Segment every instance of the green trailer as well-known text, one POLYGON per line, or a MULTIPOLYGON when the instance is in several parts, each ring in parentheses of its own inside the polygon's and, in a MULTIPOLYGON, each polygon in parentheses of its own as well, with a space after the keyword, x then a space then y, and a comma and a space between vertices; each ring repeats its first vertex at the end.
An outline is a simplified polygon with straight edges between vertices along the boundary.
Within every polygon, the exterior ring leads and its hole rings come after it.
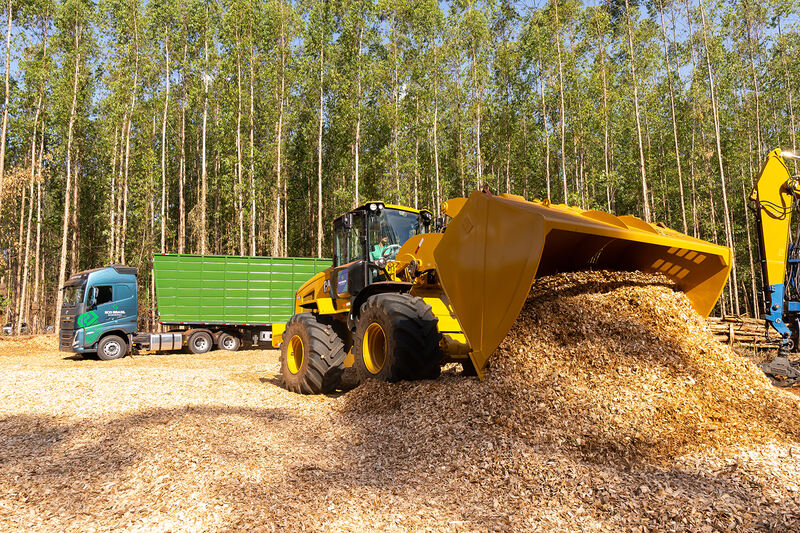
POLYGON ((186 348, 195 353, 204 353, 216 346, 229 350, 237 350, 243 343, 256 345, 271 343, 274 326, 277 334, 294 312, 294 300, 297 289, 311 277, 329 267, 331 263, 329 259, 177 254, 163 254, 152 257, 158 318, 167 333, 137 332, 138 316, 137 270, 133 268, 117 265, 81 272, 72 276, 63 288, 65 295, 61 313, 60 346, 62 350, 80 353, 97 353, 101 359, 116 359, 135 349, 166 351, 186 348))
POLYGON ((213 255, 166 254, 153 256, 156 298, 160 323, 167 325, 183 325, 188 324, 226 326, 264 326, 288 321, 294 312, 294 300, 297 289, 311 277, 332 265, 330 259, 288 257, 220 256, 213 255))

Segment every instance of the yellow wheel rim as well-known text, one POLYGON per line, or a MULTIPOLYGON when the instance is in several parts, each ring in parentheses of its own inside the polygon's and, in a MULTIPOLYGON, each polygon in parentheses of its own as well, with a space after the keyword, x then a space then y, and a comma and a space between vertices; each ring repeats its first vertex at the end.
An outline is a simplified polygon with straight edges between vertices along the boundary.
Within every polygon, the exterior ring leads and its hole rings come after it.
POLYGON ((378 374, 382 369, 386 361, 386 354, 385 350, 386 338, 385 334, 381 326, 376 323, 371 323, 367 328, 362 345, 362 352, 364 364, 369 372, 373 374, 378 374))
POLYGON ((297 374, 302 366, 304 357, 304 348, 302 340, 297 334, 290 339, 287 347, 286 362, 288 370, 293 374, 297 374))

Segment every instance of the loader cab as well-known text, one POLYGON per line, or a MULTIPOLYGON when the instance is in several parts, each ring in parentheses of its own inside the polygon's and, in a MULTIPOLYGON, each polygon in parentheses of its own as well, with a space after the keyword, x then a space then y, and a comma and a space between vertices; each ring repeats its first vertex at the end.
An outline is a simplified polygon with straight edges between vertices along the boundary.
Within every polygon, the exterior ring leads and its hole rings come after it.
POLYGON ((380 266, 382 262, 394 260, 400 247, 410 238, 416 235, 428 232, 433 218, 429 211, 384 204, 380 202, 371 202, 346 213, 334 221, 334 267, 360 260, 376 263, 380 266), (383 240, 384 244, 377 258, 375 249, 383 240))
POLYGON ((341 216, 334 221, 334 251, 332 280, 331 287, 332 297, 351 297, 366 286, 372 283, 385 280, 384 268, 387 262, 395 259, 400 248, 409 238, 429 231, 433 217, 430 211, 385 204, 381 202, 369 202, 341 216))

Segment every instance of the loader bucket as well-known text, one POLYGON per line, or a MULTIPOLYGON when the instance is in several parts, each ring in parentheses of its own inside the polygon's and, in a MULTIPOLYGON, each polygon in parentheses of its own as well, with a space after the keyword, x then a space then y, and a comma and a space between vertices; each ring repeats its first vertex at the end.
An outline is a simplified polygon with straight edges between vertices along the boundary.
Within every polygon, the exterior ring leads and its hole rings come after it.
POLYGON ((651 224, 632 216, 615 216, 607 213, 536 201, 529 202, 518 196, 508 195, 493 196, 475 191, 448 226, 434 253, 439 279, 472 350, 470 356, 478 374, 482 377, 489 357, 509 331, 522 308, 535 278, 557 273, 592 269, 661 272, 671 279, 686 293, 695 309, 705 317, 711 312, 725 285, 731 266, 731 249, 691 237, 658 224, 651 224))

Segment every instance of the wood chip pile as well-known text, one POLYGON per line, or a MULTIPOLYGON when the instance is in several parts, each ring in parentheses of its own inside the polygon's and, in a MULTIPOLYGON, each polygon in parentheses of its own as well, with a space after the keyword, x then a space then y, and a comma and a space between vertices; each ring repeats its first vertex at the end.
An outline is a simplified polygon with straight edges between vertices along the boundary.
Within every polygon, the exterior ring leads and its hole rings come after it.
POLYGON ((86 531, 90 529, 324 531, 506 531, 799 530, 800 518, 800 398, 773 387, 753 365, 713 339, 705 323, 665 279, 635 274, 579 273, 538 280, 514 328, 494 356, 486 381, 461 377, 452 366, 439 380, 396 384, 370 382, 340 396, 303 397, 277 387, 277 353, 249 351, 230 354, 147 356, 108 362, 63 360, 64 354, 45 352, 5 357, 0 377, 0 522, 6 529, 86 531))

